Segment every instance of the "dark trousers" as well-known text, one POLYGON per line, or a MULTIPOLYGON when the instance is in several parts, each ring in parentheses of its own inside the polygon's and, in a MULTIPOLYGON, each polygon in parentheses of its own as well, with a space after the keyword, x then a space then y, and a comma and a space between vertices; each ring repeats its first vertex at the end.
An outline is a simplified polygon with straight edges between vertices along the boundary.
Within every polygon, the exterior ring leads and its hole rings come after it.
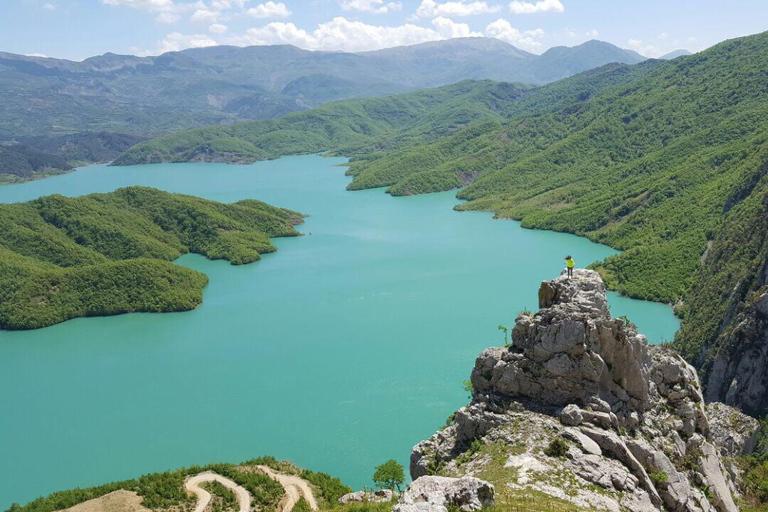
POLYGON ((571 267, 567 267, 567 275, 568 277, 572 277, 573 275, 573 268, 571 267))

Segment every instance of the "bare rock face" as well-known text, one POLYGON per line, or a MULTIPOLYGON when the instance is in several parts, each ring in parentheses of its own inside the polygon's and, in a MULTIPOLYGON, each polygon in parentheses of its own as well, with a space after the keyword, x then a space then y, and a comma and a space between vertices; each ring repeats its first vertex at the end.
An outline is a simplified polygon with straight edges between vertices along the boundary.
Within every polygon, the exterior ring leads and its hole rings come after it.
POLYGON ((390 502, 394 499, 395 494, 392 490, 386 489, 381 490, 365 492, 367 491, 359 491, 348 493, 339 498, 338 503, 343 505, 356 502, 361 503, 377 503, 390 502))
POLYGON ((603 283, 597 273, 578 269, 571 280, 565 276, 542 283, 539 293, 540 310, 536 315, 518 315, 513 331, 513 347, 486 349, 478 358, 472 373, 473 401, 454 415, 454 423, 413 448, 410 471, 414 479, 429 474, 495 476, 498 496, 531 490, 589 509, 612 510, 697 512, 702 511, 735 512, 732 477, 721 462, 725 453, 747 453, 754 447, 752 422, 726 436, 720 416, 734 418, 732 409, 713 408, 716 428, 712 431, 696 371, 677 354, 662 347, 649 346, 645 337, 624 320, 610 317, 603 283))
POLYGON ((453 478, 437 476, 422 476, 412 482, 410 486, 404 491, 397 504, 393 508, 393 512, 448 512, 448 507, 466 512, 476 511, 494 504, 494 486, 485 481, 471 477, 453 478))

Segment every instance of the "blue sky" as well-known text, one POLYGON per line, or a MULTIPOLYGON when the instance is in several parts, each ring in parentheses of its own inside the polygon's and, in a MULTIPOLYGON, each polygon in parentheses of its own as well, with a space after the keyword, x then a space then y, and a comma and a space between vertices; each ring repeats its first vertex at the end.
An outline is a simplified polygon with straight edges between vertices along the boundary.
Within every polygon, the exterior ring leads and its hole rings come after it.
POLYGON ((314 50, 360 51, 455 37, 474 36, 496 37, 531 52, 540 53, 553 46, 573 46, 594 37, 654 57, 681 47, 697 51, 729 38, 768 30, 768 0, 352 0, 0 0, 0 51, 43 55, 77 60, 107 52, 149 55, 191 47, 224 44, 246 45, 287 43, 314 50))

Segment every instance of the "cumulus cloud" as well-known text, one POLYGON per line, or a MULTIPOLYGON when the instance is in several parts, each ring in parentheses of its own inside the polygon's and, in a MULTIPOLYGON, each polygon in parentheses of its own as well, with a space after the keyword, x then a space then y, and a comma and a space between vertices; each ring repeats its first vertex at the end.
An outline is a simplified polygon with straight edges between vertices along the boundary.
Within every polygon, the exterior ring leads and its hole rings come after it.
POLYGON ((592 29, 586 32, 586 36, 592 39, 594 39, 598 37, 599 36, 599 32, 595 29, 592 29))
POLYGON ((210 33, 211 32, 217 34, 222 34, 227 32, 228 28, 226 25, 215 23, 216 24, 211 24, 208 29, 210 33))
POLYGON ((291 44, 311 50, 342 51, 354 52, 375 50, 390 47, 414 44, 445 39, 457 35, 474 35, 466 24, 458 24, 446 19, 437 19, 433 24, 434 28, 424 27, 408 23, 394 27, 373 25, 336 16, 332 21, 320 24, 314 31, 307 31, 298 27, 292 23, 272 22, 263 27, 248 29, 245 35, 231 40, 231 44, 265 45, 276 44, 291 44))
POLYGON ((636 39, 628 39, 628 47, 646 57, 656 58, 661 56, 665 54, 665 51, 652 44, 644 44, 642 40, 636 39))
POLYGON ((276 3, 272 1, 268 1, 247 10, 246 14, 252 17, 261 19, 266 18, 281 18, 290 16, 292 13, 284 3, 276 3))
POLYGON ((186 35, 176 32, 169 34, 161 41, 157 51, 151 52, 143 52, 143 55, 155 55, 174 51, 178 51, 189 48, 197 48, 213 46, 219 44, 207 35, 201 34, 186 35))
POLYGON ((194 22, 210 23, 214 23, 218 21, 222 14, 221 12, 208 9, 196 9, 189 19, 194 22))
POLYGON ((432 20, 432 24, 440 35, 445 38, 476 37, 483 37, 482 33, 471 31, 469 25, 464 23, 457 23, 448 18, 443 17, 439 17, 432 20))
POLYGON ((340 0, 339 4, 342 9, 346 11, 357 11, 376 14, 386 14, 391 11, 398 11, 402 9, 402 2, 385 2, 385 0, 340 0))
POLYGON ((518 0, 513 0, 509 5, 510 11, 515 14, 529 14, 545 12, 564 12, 564 6, 560 0, 541 0, 534 2, 529 2, 518 0))
POLYGON ((540 40, 546 33, 541 29, 521 31, 513 27, 506 19, 498 19, 487 26, 485 30, 485 36, 490 37, 497 38, 521 49, 528 51, 535 52, 540 50, 542 45, 540 40))
POLYGON ((43 6, 44 9, 49 10, 53 10, 55 9, 55 5, 51 3, 45 3, 43 6))
POLYGON ((422 1, 416 12, 416 16, 425 18, 442 16, 447 17, 456 17, 477 15, 494 13, 500 11, 500 6, 490 5, 485 1, 477 1, 467 2, 463 0, 457 1, 450 1, 441 3, 434 0, 422 0, 422 1))

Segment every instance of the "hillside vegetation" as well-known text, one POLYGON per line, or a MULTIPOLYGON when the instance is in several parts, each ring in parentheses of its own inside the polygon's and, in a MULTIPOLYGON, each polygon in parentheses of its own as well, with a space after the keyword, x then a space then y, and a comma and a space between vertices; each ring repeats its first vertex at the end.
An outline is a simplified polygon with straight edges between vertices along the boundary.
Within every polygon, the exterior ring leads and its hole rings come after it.
MULTIPOLYGON (((764 291, 766 247, 765 215, 768 138, 768 33, 727 41, 703 52, 666 62, 651 61, 634 66, 608 66, 531 91, 499 95, 510 86, 488 82, 464 83, 451 87, 371 101, 341 102, 267 123, 245 123, 226 128, 184 132, 137 146, 120 158, 119 162, 176 161, 200 157, 208 149, 207 159, 245 159, 330 149, 351 157, 352 190, 385 186, 397 196, 463 187, 458 196, 469 201, 458 208, 490 210, 500 217, 520 219, 525 227, 572 232, 624 251, 597 265, 609 286, 632 297, 675 303, 684 320, 677 346, 704 371, 724 345, 742 346, 722 332, 737 314, 764 291), (217 154, 208 139, 226 144, 237 156, 217 154), (447 93, 451 99, 425 103, 425 97, 439 98, 447 93), (314 134, 306 141, 297 138, 296 133, 314 134), (237 143, 249 151, 238 153, 237 143)), ((731 379, 721 381, 726 389, 731 379)))
MULTIPOLYGON (((184 485, 186 477, 206 471, 211 471, 231 480, 248 491, 257 509, 263 512, 277 512, 285 491, 281 484, 256 468, 260 465, 268 466, 278 471, 297 475, 309 482, 323 509, 333 508, 338 498, 350 490, 339 479, 328 474, 299 469, 287 462, 280 462, 272 457, 259 457, 239 464, 221 463, 190 467, 177 470, 150 474, 134 479, 110 483, 94 487, 73 489, 54 493, 48 496, 39 498, 23 506, 14 503, 6 512, 53 512, 63 510, 84 502, 101 497, 117 490, 135 491, 142 500, 141 505, 151 510, 193 510, 196 500, 194 496, 186 492, 184 485)), ((226 492, 218 493, 223 487, 214 486, 209 489, 226 503, 229 496, 226 492)), ((237 510, 236 506, 222 510, 237 510)))
POLYGON ((190 310, 200 305, 207 276, 170 262, 189 251, 212 259, 225 259, 237 265, 257 261, 261 254, 275 251, 269 237, 299 235, 292 225, 302 222, 299 214, 251 199, 227 204, 140 187, 130 187, 110 193, 71 198, 57 195, 43 197, 27 203, 0 205, 0 329, 26 329, 48 326, 74 317, 104 315, 140 311, 149 312, 190 310))

